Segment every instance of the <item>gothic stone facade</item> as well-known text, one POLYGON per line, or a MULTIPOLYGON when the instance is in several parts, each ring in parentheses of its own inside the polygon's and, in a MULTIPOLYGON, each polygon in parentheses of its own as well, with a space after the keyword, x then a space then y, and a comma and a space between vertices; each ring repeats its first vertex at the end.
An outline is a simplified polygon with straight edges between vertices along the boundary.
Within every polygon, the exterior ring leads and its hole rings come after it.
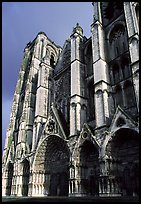
POLYGON ((91 27, 91 36, 87 39, 83 34, 82 28, 77 24, 71 34, 69 39, 65 41, 63 48, 57 45, 48 38, 44 32, 40 32, 33 41, 28 43, 24 50, 24 56, 14 94, 9 126, 7 132, 2 164, 2 195, 33 196, 86 196, 90 195, 95 196, 123 196, 127 195, 136 196, 139 192, 139 143, 138 122, 139 104, 139 56, 139 6, 137 2, 93 2, 92 6, 94 10, 93 21, 91 27))

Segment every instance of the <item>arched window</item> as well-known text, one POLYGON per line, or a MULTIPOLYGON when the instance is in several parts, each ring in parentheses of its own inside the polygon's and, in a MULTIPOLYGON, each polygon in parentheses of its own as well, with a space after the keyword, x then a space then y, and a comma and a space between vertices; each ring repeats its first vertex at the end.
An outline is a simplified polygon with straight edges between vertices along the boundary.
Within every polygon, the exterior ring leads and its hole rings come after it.
POLYGON ((125 26, 123 24, 119 23, 117 24, 116 24, 110 33, 109 38, 109 43, 110 47, 109 47, 111 59, 113 59, 117 57, 121 54, 128 50, 127 35, 127 31, 126 33, 125 26))
POLYGON ((104 27, 106 25, 119 16, 123 10, 123 2, 115 2, 112 1, 108 2, 101 2, 102 15, 104 27))
POLYGON ((53 69, 54 67, 54 63, 55 63, 54 59, 54 55, 52 53, 51 55, 50 61, 50 65, 53 69))
POLYGON ((113 65, 113 74, 114 84, 115 84, 120 81, 120 72, 119 65, 117 63, 113 65))
POLYGON ((116 103, 117 107, 119 104, 122 108, 123 104, 123 101, 122 90, 120 85, 118 85, 115 89, 116 103))
POLYGON ((126 102, 126 106, 128 107, 135 106, 136 102, 135 100, 135 96, 133 86, 131 82, 132 81, 126 81, 124 85, 124 90, 126 102))

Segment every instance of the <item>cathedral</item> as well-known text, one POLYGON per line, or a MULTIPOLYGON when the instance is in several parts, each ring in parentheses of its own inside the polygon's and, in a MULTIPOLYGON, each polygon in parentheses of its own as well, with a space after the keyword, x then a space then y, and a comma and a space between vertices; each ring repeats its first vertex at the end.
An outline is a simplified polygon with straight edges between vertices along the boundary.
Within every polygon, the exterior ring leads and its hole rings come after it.
POLYGON ((28 43, 24 50, 24 54, 13 98, 9 125, 7 130, 5 144, 2 161, 2 196, 96 196, 139 196, 139 2, 91 2, 93 10, 93 21, 90 26, 91 34, 89 38, 83 35, 83 28, 77 23, 69 37, 64 43, 63 47, 58 46, 43 32, 39 32, 33 41, 28 43))

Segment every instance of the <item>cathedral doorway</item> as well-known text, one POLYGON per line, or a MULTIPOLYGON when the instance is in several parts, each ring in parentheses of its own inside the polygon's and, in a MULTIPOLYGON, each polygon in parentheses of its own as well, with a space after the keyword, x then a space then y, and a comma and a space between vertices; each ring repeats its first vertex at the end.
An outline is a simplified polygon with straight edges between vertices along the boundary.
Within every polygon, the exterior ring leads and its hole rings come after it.
MULTIPOLYGON (((43 187, 44 185, 44 189, 39 193, 42 193, 45 195, 52 196, 68 196, 69 190, 69 149, 65 140, 60 137, 56 135, 50 135, 42 142, 38 150, 37 157, 36 155, 35 167, 34 171, 44 171, 44 178, 45 176, 43 187)), ((40 184, 40 179, 38 184, 40 184)))
POLYGON ((50 185, 50 195, 53 196, 64 196, 66 195, 67 197, 68 193, 68 176, 67 174, 63 172, 63 173, 52 174, 51 176, 50 185))
POLYGON ((80 154, 80 170, 81 170, 80 174, 81 176, 82 184, 81 188, 83 192, 80 192, 87 195, 91 195, 94 196, 98 195, 99 189, 98 185, 99 175, 99 165, 98 158, 99 154, 97 149, 96 148, 93 143, 87 140, 86 140, 81 147, 80 154))
POLYGON ((108 171, 110 176, 114 178, 112 183, 115 188, 110 190, 114 191, 118 191, 115 193, 121 193, 121 195, 126 196, 131 196, 138 195, 139 193, 139 136, 137 132, 131 129, 126 128, 122 128, 115 133, 115 135, 112 140, 109 141, 106 148, 106 154, 110 157, 108 171))
POLYGON ((7 171, 7 176, 6 189, 6 195, 9 196, 11 195, 12 179, 13 177, 13 165, 10 161, 8 164, 7 171))
POLYGON ((30 168, 29 161, 25 159, 22 163, 23 165, 23 176, 22 180, 23 178, 22 194, 24 196, 28 196, 28 191, 29 187, 28 189, 29 180, 30 168))

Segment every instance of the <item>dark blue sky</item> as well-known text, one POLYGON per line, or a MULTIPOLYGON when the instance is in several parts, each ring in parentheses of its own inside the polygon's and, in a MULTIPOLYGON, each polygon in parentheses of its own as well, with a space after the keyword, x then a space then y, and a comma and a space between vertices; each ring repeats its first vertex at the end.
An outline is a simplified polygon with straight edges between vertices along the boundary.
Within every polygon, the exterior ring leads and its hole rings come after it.
POLYGON ((16 84, 18 77, 19 72, 22 61, 23 53, 24 48, 28 42, 33 40, 40 31, 45 32, 49 38, 57 44, 63 47, 65 40, 69 38, 76 23, 79 23, 83 30, 85 36, 89 38, 91 34, 91 27, 93 15, 93 7, 91 2, 2 2, 2 151, 3 149, 5 140, 6 130, 8 126, 10 117, 10 113, 12 102, 16 84))

